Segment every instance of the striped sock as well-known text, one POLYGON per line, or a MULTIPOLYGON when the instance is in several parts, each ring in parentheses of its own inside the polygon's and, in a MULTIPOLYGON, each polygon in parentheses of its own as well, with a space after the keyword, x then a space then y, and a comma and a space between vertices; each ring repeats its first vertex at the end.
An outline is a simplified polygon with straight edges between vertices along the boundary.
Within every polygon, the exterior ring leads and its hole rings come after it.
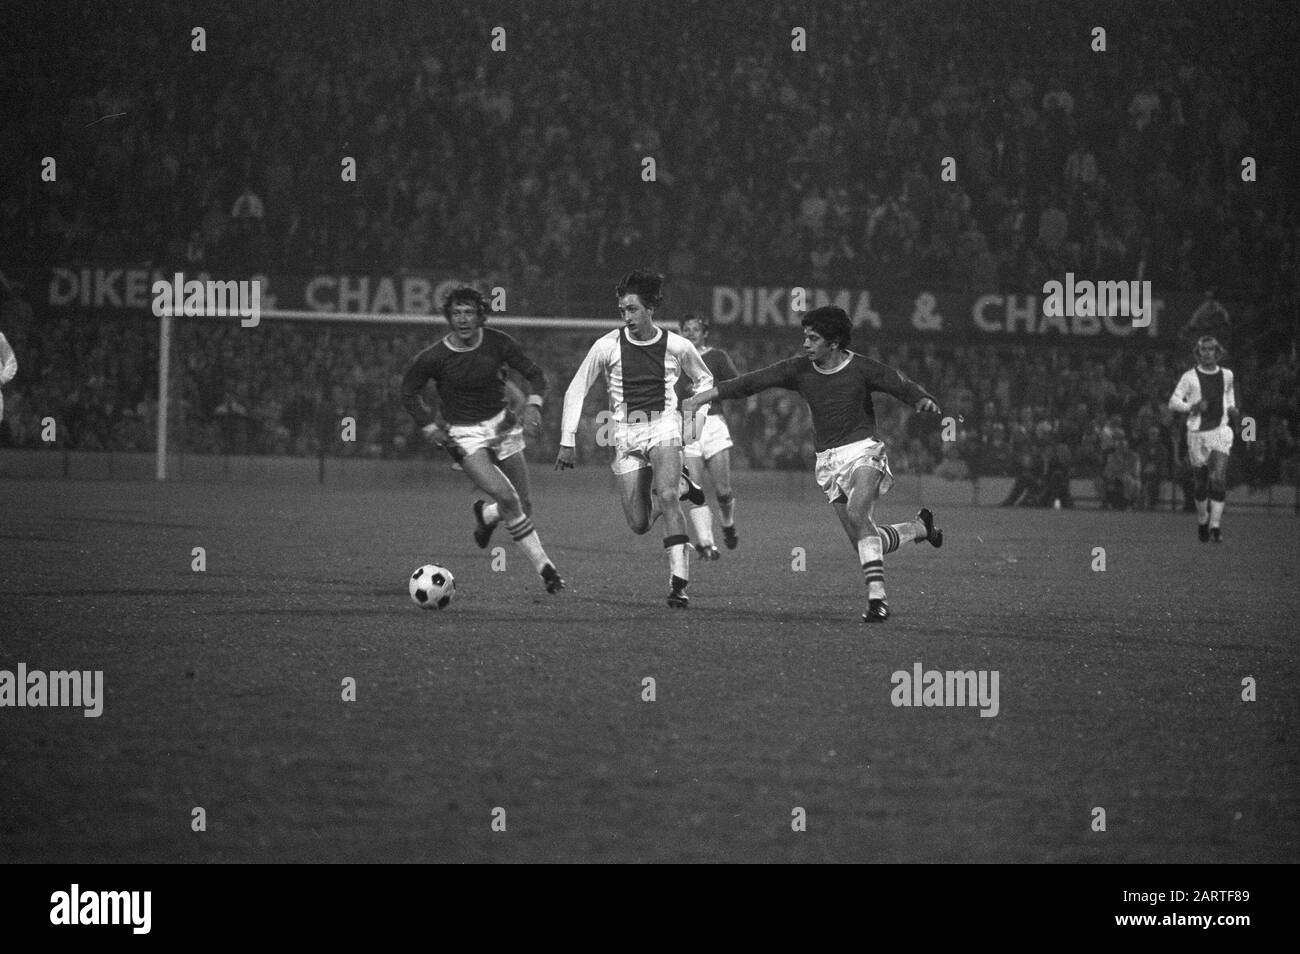
POLYGON ((880 536, 867 536, 860 539, 858 545, 858 550, 868 591, 869 599, 885 599, 883 564, 882 540, 880 536))
POLYGON ((889 525, 883 525, 879 527, 883 543, 883 553, 887 554, 895 551, 899 548, 901 540, 901 536, 897 527, 889 525))
POLYGON ((507 528, 512 538, 528 557, 538 573, 551 562, 543 549, 531 518, 525 515, 512 524, 507 524, 507 528))

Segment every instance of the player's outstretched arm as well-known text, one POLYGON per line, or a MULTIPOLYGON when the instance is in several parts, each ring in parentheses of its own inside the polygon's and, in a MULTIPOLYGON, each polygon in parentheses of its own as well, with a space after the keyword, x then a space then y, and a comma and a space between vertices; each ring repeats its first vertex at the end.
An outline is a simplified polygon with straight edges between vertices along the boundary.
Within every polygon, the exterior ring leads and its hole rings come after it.
POLYGON ((1224 380, 1224 409, 1233 427, 1240 427, 1241 412, 1237 403, 1235 384, 1235 376, 1231 369, 1223 368, 1224 380))
POLYGON ((576 454, 576 432, 579 425, 586 396, 603 366, 608 346, 607 339, 601 338, 593 345, 571 381, 565 393, 561 425, 560 446, 555 465, 556 470, 571 469, 574 465, 576 454))
POLYGON ((401 386, 401 398, 404 407, 421 429, 434 421, 437 415, 435 407, 430 405, 424 398, 423 392, 427 382, 435 377, 435 368, 428 350, 419 354, 404 375, 401 386))
POLYGON ((898 370, 873 359, 864 357, 864 366, 870 391, 888 394, 911 406, 915 411, 929 413, 941 413, 941 409, 937 401, 927 390, 898 370))
POLYGON ((1171 396, 1168 405, 1170 410, 1181 413, 1190 413, 1196 411, 1200 402, 1195 402, 1191 400, 1196 394, 1196 381, 1194 372, 1190 372, 1183 375, 1171 396))
POLYGON ((507 339, 504 351, 504 360, 507 366, 520 373, 528 381, 529 393, 523 401, 522 415, 524 430, 532 437, 538 437, 542 423, 541 411, 549 383, 544 370, 526 355, 516 340, 507 335, 502 335, 507 339))
POLYGON ((693 385, 692 397, 697 398, 688 407, 684 401, 681 410, 685 435, 694 438, 699 424, 692 419, 702 409, 707 410, 708 401, 699 400, 700 395, 713 390, 714 381, 712 373, 695 347, 685 338, 674 337, 669 340, 675 346, 680 366, 693 385))
POLYGON ((797 369, 801 358, 796 357, 781 361, 758 370, 718 383, 706 391, 692 395, 689 399, 692 411, 700 406, 718 399, 727 400, 742 398, 776 387, 798 391, 797 369))
POLYGON ((933 398, 926 396, 921 398, 913 404, 914 410, 918 412, 940 414, 942 413, 941 408, 933 398))
POLYGON ((718 393, 718 387, 710 387, 702 391, 697 392, 683 399, 682 404, 682 414, 684 419, 691 415, 701 407, 708 404, 717 399, 718 393))

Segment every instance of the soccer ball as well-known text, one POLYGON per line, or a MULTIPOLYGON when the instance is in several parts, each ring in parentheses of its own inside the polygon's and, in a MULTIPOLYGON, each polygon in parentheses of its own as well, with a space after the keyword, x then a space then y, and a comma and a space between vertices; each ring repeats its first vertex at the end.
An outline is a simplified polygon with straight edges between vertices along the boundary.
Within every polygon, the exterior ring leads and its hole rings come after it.
POLYGON ((430 564, 419 567, 408 580, 408 589, 412 600, 423 609, 444 609, 451 603, 455 593, 455 582, 452 573, 442 566, 430 564))

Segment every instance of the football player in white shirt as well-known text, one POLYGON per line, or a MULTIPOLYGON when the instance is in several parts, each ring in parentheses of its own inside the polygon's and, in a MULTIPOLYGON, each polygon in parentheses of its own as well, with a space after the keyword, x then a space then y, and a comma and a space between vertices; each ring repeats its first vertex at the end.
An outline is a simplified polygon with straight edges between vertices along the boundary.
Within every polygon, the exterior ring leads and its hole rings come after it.
POLYGON ((638 535, 646 533, 661 514, 666 520, 664 546, 668 552, 670 571, 669 607, 684 608, 689 604, 686 589, 689 578, 689 537, 680 499, 687 499, 698 506, 705 502, 702 490, 683 472, 683 428, 674 384, 682 373, 691 379, 696 394, 713 386, 713 377, 695 347, 684 337, 653 324, 654 312, 661 302, 663 276, 645 270, 629 273, 615 289, 624 326, 603 336, 593 344, 565 393, 557 471, 574 467, 577 432, 587 391, 602 373, 610 395, 609 425, 601 425, 598 442, 612 444, 616 452, 611 467, 619 479, 621 500, 628 525, 638 535))
POLYGON ((1228 458, 1233 442, 1233 427, 1241 417, 1236 403, 1234 373, 1218 364, 1227 353, 1214 336, 1206 335, 1198 339, 1193 350, 1197 365, 1182 375, 1169 401, 1170 410, 1187 414, 1187 433, 1189 461, 1193 470, 1198 521, 1198 537, 1201 542, 1222 542, 1221 521, 1225 501, 1228 458))

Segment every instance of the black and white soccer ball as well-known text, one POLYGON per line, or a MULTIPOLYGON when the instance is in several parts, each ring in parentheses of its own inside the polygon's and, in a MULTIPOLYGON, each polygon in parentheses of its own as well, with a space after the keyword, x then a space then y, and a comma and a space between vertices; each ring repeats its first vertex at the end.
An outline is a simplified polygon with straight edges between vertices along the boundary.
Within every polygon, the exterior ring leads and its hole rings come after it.
POLYGON ((455 581, 451 572, 444 567, 428 563, 414 571, 408 582, 408 589, 412 600, 421 608, 442 610, 449 606, 455 596, 455 581))

